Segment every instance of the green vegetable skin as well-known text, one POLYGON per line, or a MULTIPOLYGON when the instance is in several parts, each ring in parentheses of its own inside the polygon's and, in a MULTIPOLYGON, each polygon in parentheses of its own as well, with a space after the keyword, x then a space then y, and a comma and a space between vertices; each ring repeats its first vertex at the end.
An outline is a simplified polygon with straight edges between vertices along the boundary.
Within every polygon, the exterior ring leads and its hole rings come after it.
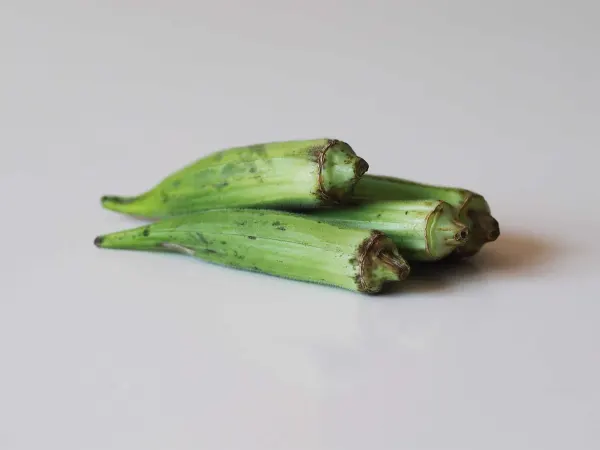
POLYGON ((465 189, 424 184, 393 177, 370 175, 365 175, 357 183, 354 190, 354 199, 359 201, 390 200, 442 200, 453 206, 457 211, 458 220, 469 227, 470 235, 465 245, 456 248, 452 254, 461 257, 469 257, 478 253, 485 244, 496 240, 500 235, 499 223, 491 214, 490 206, 482 195, 465 189))
POLYGON ((358 156, 346 142, 330 139, 276 142, 226 149, 208 155, 171 174, 145 193, 135 197, 104 196, 100 202, 107 209, 135 216, 157 219, 217 208, 267 208, 272 209, 305 208, 342 203, 349 197, 357 181, 368 169, 368 163, 358 156))
POLYGON ((390 201, 375 201, 351 207, 333 208, 318 210, 306 213, 310 216, 336 225, 355 228, 380 230, 393 240, 401 254, 409 261, 435 261, 445 257, 468 241, 469 230, 467 226, 456 219, 456 211, 451 205, 442 201, 424 200, 390 201))
POLYGON ((350 290, 372 294, 380 292, 386 282, 401 281, 409 275, 410 268, 390 239, 380 231, 342 228, 300 215, 281 211, 254 209, 220 209, 200 212, 189 215, 164 219, 148 225, 100 236, 95 239, 95 245, 102 248, 127 249, 144 251, 179 252, 221 265, 264 273, 297 280, 331 285, 350 290))

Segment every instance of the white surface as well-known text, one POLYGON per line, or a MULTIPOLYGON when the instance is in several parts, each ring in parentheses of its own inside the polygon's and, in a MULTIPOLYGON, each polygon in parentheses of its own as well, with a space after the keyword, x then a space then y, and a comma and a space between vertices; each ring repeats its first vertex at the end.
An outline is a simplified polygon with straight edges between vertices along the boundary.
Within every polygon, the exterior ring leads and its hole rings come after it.
POLYGON ((600 449, 600 297, 598 288, 600 211, 596 199, 600 137, 600 3, 592 1, 432 1, 346 2, 337 6, 333 1, 177 2, 4 1, 0 3, 0 190, 2 194, 0 314, 0 449, 36 449, 329 449, 600 449), (221 148, 257 142, 323 136, 343 138, 371 163, 370 172, 467 187, 484 193, 501 225, 503 236, 462 269, 414 276, 396 295, 375 298, 216 267, 184 257, 98 250, 91 244, 95 235, 140 223, 102 210, 98 198, 105 193, 135 194, 189 161, 221 148))

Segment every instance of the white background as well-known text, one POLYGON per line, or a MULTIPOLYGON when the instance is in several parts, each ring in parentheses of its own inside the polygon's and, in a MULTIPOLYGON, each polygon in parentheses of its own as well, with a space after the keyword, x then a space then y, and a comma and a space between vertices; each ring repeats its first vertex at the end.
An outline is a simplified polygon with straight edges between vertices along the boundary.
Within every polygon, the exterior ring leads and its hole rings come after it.
POLYGON ((338 4, 332 0, 278 1, 0 1, 0 441, 1 450, 332 449, 600 449, 600 340, 598 158, 600 143, 600 4, 596 1, 349 1, 338 4), (376 298, 214 266, 182 256, 99 250, 91 244, 95 235, 140 224, 100 208, 101 194, 137 194, 173 170, 215 150, 259 142, 332 136, 346 141, 371 164, 370 172, 468 188, 484 193, 501 225, 502 237, 465 266, 415 273, 400 291, 376 298))

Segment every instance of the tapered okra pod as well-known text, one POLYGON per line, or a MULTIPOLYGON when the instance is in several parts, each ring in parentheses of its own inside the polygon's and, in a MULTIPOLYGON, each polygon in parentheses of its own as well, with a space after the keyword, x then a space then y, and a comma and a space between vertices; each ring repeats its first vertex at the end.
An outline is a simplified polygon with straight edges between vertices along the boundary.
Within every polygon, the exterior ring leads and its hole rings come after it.
POLYGON ((368 163, 358 156, 346 142, 330 139, 276 142, 231 148, 212 153, 171 174, 145 193, 135 197, 103 196, 102 203, 106 209, 132 215, 155 219, 186 214, 208 209, 223 208, 268 208, 272 209, 305 208, 343 203, 351 193, 357 180, 368 170, 368 163))
POLYGON ((446 202, 429 200, 417 200, 397 201, 393 200, 368 202, 352 207, 330 208, 311 211, 306 213, 311 217, 337 225, 354 228, 380 230, 393 240, 401 254, 409 261, 432 261, 442 259, 467 242, 469 233, 468 227, 457 220, 455 209, 446 202))
POLYGON ((465 189, 426 184, 398 178, 373 175, 365 175, 357 182, 353 196, 355 200, 363 201, 384 200, 442 200, 453 206, 457 211, 458 220, 469 227, 470 235, 466 244, 456 249, 453 254, 463 257, 471 256, 477 253, 486 243, 494 241, 499 237, 500 231, 498 222, 491 214, 490 206, 482 195, 465 189))
POLYGON ((369 293, 379 293, 386 282, 403 280, 409 274, 410 268, 390 239, 379 231, 342 228, 307 217, 281 211, 254 209, 224 209, 205 211, 189 215, 164 219, 152 224, 97 237, 94 242, 98 247, 147 251, 173 251, 187 254, 208 261, 226 266, 249 270, 302 281, 332 285, 354 291, 369 293))

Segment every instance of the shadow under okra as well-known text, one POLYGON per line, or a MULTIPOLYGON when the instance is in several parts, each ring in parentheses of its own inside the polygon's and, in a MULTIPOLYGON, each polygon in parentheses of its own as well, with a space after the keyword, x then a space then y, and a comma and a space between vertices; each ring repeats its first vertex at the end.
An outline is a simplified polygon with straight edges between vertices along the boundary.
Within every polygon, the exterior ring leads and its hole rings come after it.
POLYGON ((411 274, 404 282, 388 285, 381 295, 399 295, 405 293, 432 292, 452 290, 472 282, 479 282, 484 279, 511 279, 524 277, 540 271, 546 266, 561 257, 563 251, 555 241, 531 234, 512 231, 505 231, 497 241, 485 245, 479 253, 472 257, 464 259, 450 259, 434 262, 410 262, 411 268, 411 274))

